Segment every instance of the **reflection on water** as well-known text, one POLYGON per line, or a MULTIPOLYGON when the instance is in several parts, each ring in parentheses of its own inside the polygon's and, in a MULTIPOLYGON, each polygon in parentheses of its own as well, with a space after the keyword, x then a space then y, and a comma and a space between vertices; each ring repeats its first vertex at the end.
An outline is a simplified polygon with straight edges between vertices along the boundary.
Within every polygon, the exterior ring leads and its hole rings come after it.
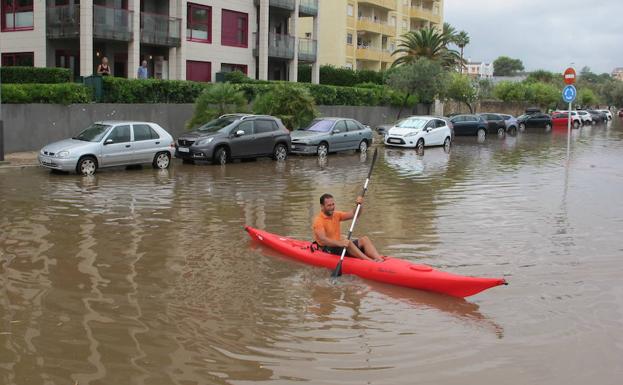
POLYGON ((52 174, 39 168, 0 169, 0 384, 240 384, 259 381, 282 383, 309 381, 315 384, 381 384, 506 382, 510 383, 614 384, 623 373, 619 360, 623 351, 622 324, 621 245, 623 209, 614 199, 622 190, 623 132, 619 121, 573 130, 568 160, 566 129, 488 138, 458 137, 450 149, 428 147, 423 151, 381 148, 356 234, 368 234, 383 252, 461 274, 507 277, 512 285, 493 289, 465 300, 389 286, 345 276, 333 285, 326 270, 307 266, 253 245, 242 228, 246 224, 300 239, 311 239, 310 222, 318 210, 318 196, 328 191, 335 196, 339 209, 349 210, 368 172, 372 154, 342 153, 323 158, 292 156, 285 162, 262 160, 220 166, 175 164, 170 170, 110 169, 91 177, 52 174))

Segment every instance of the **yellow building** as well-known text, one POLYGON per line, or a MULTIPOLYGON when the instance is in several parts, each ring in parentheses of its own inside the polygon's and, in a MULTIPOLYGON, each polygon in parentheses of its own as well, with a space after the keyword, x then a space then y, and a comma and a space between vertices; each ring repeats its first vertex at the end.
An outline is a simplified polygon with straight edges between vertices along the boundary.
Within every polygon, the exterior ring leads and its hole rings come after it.
MULTIPOLYGON (((389 67, 396 57, 390 54, 397 48, 399 37, 409 31, 431 26, 441 28, 443 24, 443 0, 320 0, 319 13, 318 17, 322 22, 322 27, 314 38, 318 39, 318 63, 356 69, 381 70, 389 67)), ((312 20, 302 19, 300 23, 300 37, 312 37, 312 20)))

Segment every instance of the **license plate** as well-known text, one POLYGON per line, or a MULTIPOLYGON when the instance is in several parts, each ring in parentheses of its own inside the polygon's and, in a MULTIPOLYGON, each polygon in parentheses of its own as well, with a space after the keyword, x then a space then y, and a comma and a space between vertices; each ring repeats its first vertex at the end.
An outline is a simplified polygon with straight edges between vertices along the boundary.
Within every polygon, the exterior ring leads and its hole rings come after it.
POLYGON ((401 142, 401 140, 397 139, 390 138, 389 140, 388 138, 388 142, 391 143, 395 143, 400 144, 401 142))
POLYGON ((178 151, 180 152, 189 153, 189 148, 183 147, 178 147, 178 151))

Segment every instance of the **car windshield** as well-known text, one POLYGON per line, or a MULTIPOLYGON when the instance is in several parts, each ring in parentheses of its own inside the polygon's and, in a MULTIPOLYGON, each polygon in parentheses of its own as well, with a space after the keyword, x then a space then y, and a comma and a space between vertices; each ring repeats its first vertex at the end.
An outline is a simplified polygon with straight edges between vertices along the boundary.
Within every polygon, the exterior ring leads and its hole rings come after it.
POLYGON ((94 124, 81 132, 76 136, 71 139, 84 141, 95 142, 99 142, 104 136, 108 130, 112 125, 100 124, 94 124))
POLYGON ((424 127, 428 121, 427 119, 417 118, 408 118, 398 124, 397 127, 401 128, 420 129, 424 127))
POLYGON ((322 132, 330 132, 334 122, 331 120, 315 120, 310 123, 310 125, 302 129, 303 131, 322 132))
POLYGON ((216 132, 224 132, 228 131, 224 129, 240 118, 237 116, 224 116, 216 119, 212 120, 196 129, 201 132, 215 133, 216 132))

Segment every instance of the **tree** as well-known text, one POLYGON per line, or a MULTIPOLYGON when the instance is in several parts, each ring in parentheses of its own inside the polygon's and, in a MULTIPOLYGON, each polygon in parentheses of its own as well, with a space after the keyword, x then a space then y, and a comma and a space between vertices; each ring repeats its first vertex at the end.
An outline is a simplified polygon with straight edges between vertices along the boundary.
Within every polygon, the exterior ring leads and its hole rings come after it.
POLYGON ((562 74, 555 73, 544 70, 537 70, 528 74, 526 81, 531 82, 541 82, 554 84, 562 86, 562 74))
MULTIPOLYGON (((461 62, 463 65, 464 59, 463 60, 464 47, 466 46, 470 43, 470 39, 468 33, 464 31, 460 31, 454 38, 454 42, 460 49, 460 56, 461 62)), ((463 66, 462 64, 461 66, 461 71, 459 72, 463 73, 463 66)))
POLYGON ((525 70, 522 61, 518 59, 513 59, 509 57, 505 56, 500 56, 493 62, 494 70, 493 76, 514 76, 517 72, 525 70))
POLYGON ((477 90, 471 80, 468 76, 452 72, 446 93, 446 98, 462 103, 466 104, 469 109, 470 113, 473 113, 472 103, 477 99, 477 90))
POLYGON ((458 52, 447 48, 447 44, 444 35, 436 29, 432 27, 408 32, 401 37, 398 47, 391 55, 402 55, 397 58, 391 66, 395 66, 414 63, 418 58, 426 58, 430 60, 438 62, 446 69, 454 68, 463 63, 458 52))
POLYGON ((561 92, 559 88, 551 84, 540 82, 534 83, 528 83, 526 86, 526 101, 537 105, 545 109, 548 107, 555 107, 556 103, 561 100, 561 92))
POLYGON ((239 91, 234 85, 227 83, 219 83, 210 86, 200 94, 196 101, 194 114, 192 118, 187 124, 187 128, 192 128, 197 127, 223 114, 243 111, 246 106, 247 102, 243 92, 239 91))
POLYGON ((406 93, 407 95, 415 95, 419 101, 428 105, 428 109, 430 114, 430 107, 436 98, 445 98, 449 76, 440 63, 426 58, 419 58, 408 64, 398 67, 391 71, 387 77, 387 82, 391 87, 406 93))
POLYGON ((442 32, 445 44, 447 45, 455 42, 455 39, 457 35, 456 29, 449 23, 448 22, 444 22, 442 32))
POLYGON ((293 130, 302 127, 306 125, 318 115, 314 100, 307 89, 291 84, 282 83, 267 92, 257 96, 254 102, 253 109, 255 113, 271 115, 279 117, 289 130, 293 130))
POLYGON ((598 98, 590 88, 584 88, 579 90, 577 100, 580 105, 585 106, 592 106, 598 104, 598 98))

